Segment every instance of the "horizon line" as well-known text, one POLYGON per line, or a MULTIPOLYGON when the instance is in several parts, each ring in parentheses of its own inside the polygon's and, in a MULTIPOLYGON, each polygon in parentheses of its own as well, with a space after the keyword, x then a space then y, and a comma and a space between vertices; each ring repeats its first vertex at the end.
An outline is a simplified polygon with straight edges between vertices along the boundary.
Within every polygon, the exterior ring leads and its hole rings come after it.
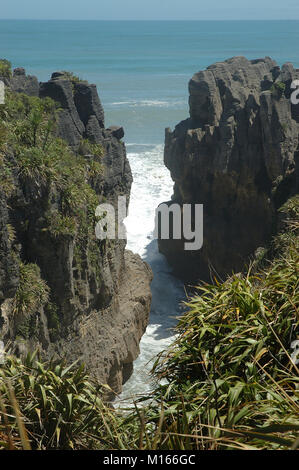
POLYGON ((151 22, 155 21, 160 22, 195 22, 204 21, 211 22, 242 21, 246 22, 261 21, 274 21, 278 22, 285 21, 299 21, 299 17, 297 18, 289 18, 279 19, 275 18, 247 19, 242 18, 212 19, 205 18, 203 19, 148 19, 91 19, 87 18, 83 19, 74 18, 76 19, 69 18, 65 19, 57 18, 0 18, 0 21, 76 21, 80 22, 85 21, 95 22, 99 21, 112 22, 133 22, 151 22))

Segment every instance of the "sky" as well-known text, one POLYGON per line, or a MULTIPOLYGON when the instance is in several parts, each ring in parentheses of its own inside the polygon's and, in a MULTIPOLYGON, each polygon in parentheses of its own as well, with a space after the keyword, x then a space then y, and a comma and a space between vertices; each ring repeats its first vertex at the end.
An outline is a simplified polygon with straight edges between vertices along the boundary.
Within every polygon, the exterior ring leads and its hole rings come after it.
POLYGON ((299 19, 299 0, 195 0, 76 0, 10 0, 1 2, 0 9, 0 19, 44 19, 107 20, 202 20, 253 19, 257 20, 268 19, 299 19))

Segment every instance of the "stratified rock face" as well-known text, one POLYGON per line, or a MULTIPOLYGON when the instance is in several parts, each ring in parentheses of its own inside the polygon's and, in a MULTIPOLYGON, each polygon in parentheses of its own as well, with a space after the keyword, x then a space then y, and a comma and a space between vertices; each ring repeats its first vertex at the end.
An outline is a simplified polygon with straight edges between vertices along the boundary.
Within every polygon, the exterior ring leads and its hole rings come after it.
POLYGON ((60 137, 64 138, 68 142, 70 146, 75 147, 79 144, 81 138, 84 133, 85 127, 79 116, 79 114, 74 101, 74 94, 73 85, 71 81, 59 76, 56 79, 56 74, 52 74, 52 79, 47 82, 40 84, 40 97, 49 97, 60 104, 61 108, 59 119, 59 128, 58 132, 60 137))
POLYGON ((79 316, 73 321, 68 331, 67 337, 57 342, 55 346, 59 352, 63 351, 70 360, 83 359, 94 374, 99 378, 102 383, 108 383, 113 391, 121 391, 122 385, 130 376, 133 370, 133 361, 140 355, 139 343, 146 329, 148 322, 148 312, 150 311, 151 297, 149 289, 149 281, 153 277, 150 268, 136 255, 129 251, 125 251, 124 263, 119 274, 117 294, 113 296, 108 306, 98 311, 93 309, 89 315, 79 316))
POLYGON ((95 142, 99 142, 102 136, 102 132, 104 128, 104 112, 99 98, 97 92, 96 85, 85 82, 76 82, 66 78, 63 72, 54 72, 50 81, 40 84, 40 97, 50 97, 54 100, 60 103, 61 108, 58 134, 68 142, 70 146, 76 148, 78 145, 82 136, 86 137, 95 142))
MULTIPOLYGON (((80 359, 102 383, 108 383, 115 392, 120 392, 123 382, 128 379, 132 371, 133 363, 139 353, 139 342, 147 326, 151 300, 150 284, 152 277, 151 270, 138 255, 125 251, 126 240, 103 240, 94 247, 87 238, 83 244, 78 234, 54 237, 46 228, 47 214, 59 206, 61 195, 58 189, 43 181, 32 182, 29 177, 24 177, 16 172, 13 176, 14 193, 8 196, 0 189, 0 338, 15 346, 15 351, 23 352, 39 347, 47 357, 61 357, 70 362, 80 359), (19 259, 24 263, 36 263, 40 269, 42 279, 46 281, 51 293, 50 304, 44 304, 32 317, 24 335, 26 319, 18 319, 14 313, 14 296, 19 283, 19 259)), ((66 79, 65 74, 56 72, 49 82, 41 83, 37 91, 33 89, 38 79, 26 76, 24 69, 16 69, 8 84, 13 90, 41 97, 50 97, 59 103, 58 135, 66 140, 75 153, 82 138, 101 145, 104 152, 102 159, 102 171, 93 178, 90 184, 101 201, 113 204, 117 210, 118 196, 125 196, 129 203, 132 177, 124 143, 120 139, 125 135, 121 127, 104 128, 104 114, 95 85, 66 79)), ((10 167, 14 168, 14 156, 12 152, 10 167)))
POLYGON ((12 76, 10 86, 13 91, 17 92, 24 93, 30 96, 39 96, 39 85, 38 81, 36 77, 26 75, 25 68, 16 68, 13 73, 13 78, 12 76))
POLYGON ((159 245, 178 275, 187 280, 210 279, 212 274, 222 276, 242 269, 256 248, 265 244, 275 229, 277 209, 291 195, 298 191, 298 106, 292 106, 290 99, 292 81, 299 78, 299 72, 289 63, 280 68, 269 58, 250 61, 243 57, 236 57, 221 63, 217 63, 194 75, 189 84, 190 118, 176 126, 175 130, 166 129, 165 150, 165 164, 170 171, 175 184, 173 202, 204 204, 204 245, 200 251, 184 251, 183 242, 175 240, 160 240, 159 245))
POLYGON ((92 84, 82 83, 76 83, 74 89, 74 100, 81 120, 85 126, 87 125, 91 116, 95 116, 101 128, 105 127, 104 126, 104 112, 100 101, 98 95, 97 91, 96 86, 92 84))

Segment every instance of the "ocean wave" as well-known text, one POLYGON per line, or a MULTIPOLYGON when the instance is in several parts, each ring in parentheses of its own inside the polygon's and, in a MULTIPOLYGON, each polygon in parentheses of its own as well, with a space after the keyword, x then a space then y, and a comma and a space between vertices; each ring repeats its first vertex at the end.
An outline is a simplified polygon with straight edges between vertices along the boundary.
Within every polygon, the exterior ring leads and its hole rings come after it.
POLYGON ((112 106, 118 106, 139 107, 171 107, 181 105, 185 105, 185 102, 182 100, 171 101, 161 100, 141 100, 139 101, 135 100, 132 100, 128 101, 121 101, 109 103, 112 106))
POLYGON ((141 143, 126 143, 126 147, 132 146, 145 147, 155 147, 156 145, 157 144, 141 143))
POLYGON ((185 293, 183 283, 172 276, 171 269, 163 255, 159 253, 157 241, 153 239, 153 235, 156 207, 162 202, 169 200, 173 191, 173 183, 170 174, 163 161, 163 144, 138 144, 130 143, 128 155, 133 176, 133 182, 128 215, 124 222, 126 226, 128 239, 127 248, 139 254, 152 268, 154 276, 151 286, 152 294, 151 312, 148 326, 140 344, 140 355, 134 363, 134 371, 130 379, 124 385, 122 393, 113 404, 117 407, 130 407, 138 395, 148 393, 155 385, 150 372, 157 354, 168 347, 175 339, 173 328, 176 323, 175 317, 182 315, 181 303, 185 298, 185 293))
POLYGON ((163 171, 165 168, 163 162, 164 144, 125 144, 128 150, 127 155, 129 159, 134 157, 135 164, 138 169, 138 163, 144 165, 146 161, 150 168, 150 170, 154 170, 157 168, 151 166, 157 164, 160 169, 161 166, 163 171))

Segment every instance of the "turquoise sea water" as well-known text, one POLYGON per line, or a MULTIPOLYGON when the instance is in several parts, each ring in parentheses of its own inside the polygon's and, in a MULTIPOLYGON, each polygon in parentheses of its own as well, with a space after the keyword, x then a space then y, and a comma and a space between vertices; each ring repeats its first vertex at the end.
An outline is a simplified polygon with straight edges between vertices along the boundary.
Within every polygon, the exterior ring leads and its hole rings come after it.
POLYGON ((41 81, 49 79, 52 72, 59 70, 69 70, 97 85, 105 109, 106 125, 121 124, 125 129, 125 141, 134 179, 131 196, 129 216, 126 221, 128 236, 128 247, 139 254, 150 263, 154 273, 152 288, 153 299, 149 326, 141 342, 141 353, 134 366, 134 374, 125 386, 121 399, 128 400, 134 394, 147 391, 152 385, 148 373, 152 357, 167 346, 173 336, 171 328, 175 323, 174 317, 182 312, 180 302, 184 299, 185 293, 182 283, 171 275, 171 270, 163 256, 158 253, 156 241, 151 240, 151 233, 153 229, 155 209, 160 202, 170 199, 173 184, 168 171, 163 165, 163 150, 164 128, 173 126, 188 116, 188 81, 194 73, 216 61, 224 60, 235 55, 244 55, 249 58, 257 58, 269 55, 280 64, 290 60, 299 69, 299 21, 267 21, 151 22, 51 21, 0 21, 0 57, 10 59, 14 67, 21 66, 26 68, 28 73, 37 75, 41 81))
POLYGON ((9 58, 15 66, 24 66, 31 74, 37 74, 40 80, 47 80, 53 71, 64 69, 70 70, 98 85, 101 98, 104 104, 108 123, 122 123, 126 129, 126 140, 131 143, 162 143, 165 127, 176 123, 187 115, 187 82, 194 72, 215 62, 236 55, 244 55, 250 59, 270 55, 280 64, 289 60, 299 67, 299 21, 205 21, 183 22, 151 21, 146 22, 92 21, 0 21, 0 56, 9 58))

